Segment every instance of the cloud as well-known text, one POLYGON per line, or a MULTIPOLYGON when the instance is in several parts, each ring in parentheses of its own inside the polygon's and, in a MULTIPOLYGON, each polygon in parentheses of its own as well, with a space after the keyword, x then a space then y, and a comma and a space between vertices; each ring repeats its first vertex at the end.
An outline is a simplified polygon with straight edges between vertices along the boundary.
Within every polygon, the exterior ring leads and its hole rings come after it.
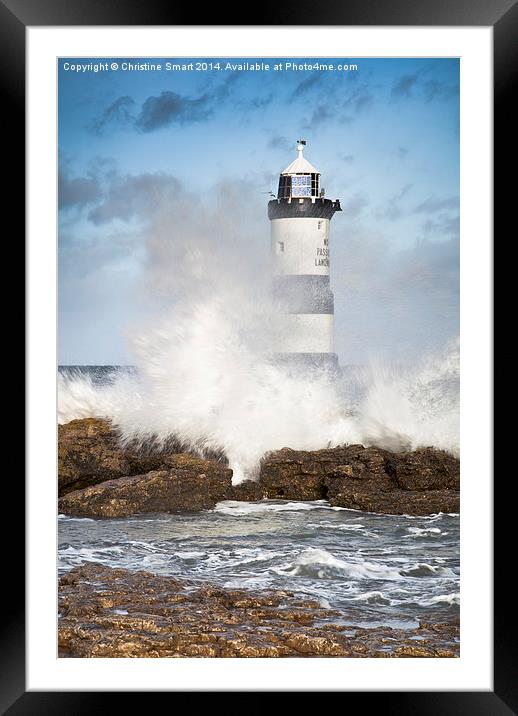
POLYGON ((426 100, 428 101, 432 101, 436 99, 446 101, 458 97, 459 88, 458 85, 451 85, 435 80, 430 80, 425 83, 423 88, 426 100))
POLYGON ((394 99, 411 97, 414 88, 418 80, 418 74, 414 74, 412 75, 403 75, 396 81, 394 83, 391 90, 391 97, 394 99))
POLYGON ((144 221, 153 215, 157 205, 177 200, 183 193, 182 183, 175 177, 165 173, 146 173, 121 175, 117 170, 116 163, 112 160, 98 157, 91 162, 87 175, 76 177, 71 176, 67 160, 63 159, 60 167, 59 176, 58 197, 60 210, 75 208, 80 212, 75 219, 79 218, 81 210, 89 208, 86 219, 95 225, 106 224, 116 219, 128 222, 133 220, 144 221))
MULTIPOLYGON (((218 281, 233 286, 233 275, 251 275, 250 286, 259 275, 268 278, 268 244, 263 203, 257 202, 257 194, 240 181, 223 182, 200 201, 199 197, 187 192, 175 176, 164 174, 121 175, 108 163, 97 162, 101 196, 90 206, 89 220, 60 230, 60 276, 62 312, 70 316, 63 344, 70 356, 88 355, 93 362, 106 357, 101 350, 116 352, 122 327, 150 300, 165 306, 189 289, 195 296, 210 289, 218 281), (247 226, 247 243, 243 244, 242 226, 247 226), (78 316, 84 329, 77 330, 78 316), (106 165, 111 171, 101 171, 106 165)), ((458 240, 453 235, 459 220, 443 213, 423 214, 423 238, 408 249, 399 249, 381 232, 375 235, 356 219, 370 202, 364 194, 353 194, 333 223, 331 235, 333 257, 332 280, 335 297, 336 346, 344 362, 364 362, 370 353, 406 361, 456 335, 458 327, 458 240)), ((405 184, 393 196, 403 197, 411 189, 405 184)))
POLYGON ((425 81, 423 77, 425 70, 411 74, 403 75, 393 83, 391 90, 391 98, 394 100, 412 98, 416 92, 428 102, 436 100, 444 101, 453 100, 458 98, 459 86, 456 84, 449 84, 445 82, 434 79, 425 81))
MULTIPOLYGON (((219 104, 223 102, 230 96, 232 87, 241 74, 236 72, 231 74, 216 86, 208 89, 198 97, 192 98, 167 90, 156 96, 149 96, 142 104, 139 110, 134 99, 128 95, 120 97, 102 111, 100 115, 91 122, 88 128, 94 133, 100 136, 119 129, 132 129, 145 133, 154 131, 175 124, 183 124, 206 121, 210 118, 219 104)), ((254 109, 266 106, 273 100, 273 94, 260 98, 256 98, 242 107, 254 109)))
POLYGON ((343 206, 343 210, 348 217, 357 217, 369 203, 369 202, 366 196, 360 193, 357 193, 351 197, 347 203, 343 206))
POLYGON ((162 205, 168 199, 172 201, 177 199, 182 192, 182 186, 179 180, 173 176, 162 173, 143 173, 136 175, 115 176, 109 184, 99 204, 88 212, 88 219, 96 225, 106 224, 116 219, 128 222, 134 219, 145 220, 151 217, 158 206, 162 205))
POLYGON ((196 99, 190 99, 171 91, 164 91, 158 96, 151 96, 146 99, 135 122, 135 127, 144 132, 149 132, 176 123, 182 124, 206 120, 212 113, 209 94, 205 94, 196 99))
POLYGON ((459 205, 459 197, 454 196, 442 199, 437 199, 430 197, 415 207, 414 213, 422 213, 431 214, 449 209, 458 209, 459 205))
POLYGON ((453 216, 446 214, 441 214, 434 219, 429 219, 422 225, 423 233, 426 237, 435 236, 443 240, 447 237, 454 239, 458 239, 460 232, 460 218, 458 214, 453 216))
POLYGON ((400 204, 401 200, 405 197, 412 188, 414 184, 407 183, 397 192, 390 196, 384 209, 379 208, 376 212, 376 217, 379 219, 389 219, 390 221, 394 221, 398 219, 404 214, 400 204))
POLYGON ((333 101, 329 101, 328 96, 322 93, 321 97, 314 108, 310 119, 303 125, 305 129, 311 129, 327 123, 332 120, 336 120, 341 124, 349 124, 353 122, 357 116, 370 108, 374 101, 374 95, 371 89, 368 85, 363 84, 347 91, 344 95, 335 97, 333 101))
POLYGON ((323 103, 318 105, 314 109, 310 119, 304 126, 304 129, 308 129, 317 127, 322 124, 335 117, 335 107, 330 103, 323 103))
POLYGON ((130 126, 134 123, 135 119, 134 111, 136 102, 129 96, 122 96, 117 99, 102 112, 100 116, 93 120, 89 126, 90 130, 99 136, 102 136, 110 131, 130 126))
POLYGON ((368 110, 372 105, 374 101, 374 95, 370 88, 366 85, 360 85, 353 90, 345 99, 340 106, 340 115, 339 119, 341 123, 350 124, 359 115, 368 110))
POLYGON ((332 227, 332 261, 331 278, 335 299, 336 347, 344 363, 363 363, 371 357, 406 363, 429 352, 441 349, 444 344, 458 335, 459 307, 459 241, 453 238, 441 241, 417 240, 408 248, 399 248, 380 230, 370 229, 353 221, 332 227))
POLYGON ((324 77, 324 73, 318 72, 311 75, 299 83, 293 92, 290 98, 294 99, 304 95, 310 90, 321 82, 324 77))
POLYGON ((391 197, 391 201, 396 202, 394 201, 398 201, 401 199, 412 189, 413 185, 412 183, 408 183, 404 185, 403 185, 399 192, 397 192, 391 197))
POLYGON ((222 82, 214 87, 211 80, 206 92, 216 100, 220 101, 227 98, 231 95, 233 85, 239 81, 241 77, 246 76, 246 72, 240 71, 231 71, 222 82))
POLYGON ((241 103, 241 106, 247 109, 260 109, 265 107, 269 105, 273 101, 274 95, 273 93, 269 93, 269 94, 263 97, 256 97, 249 101, 241 103))
POLYGON ((273 135, 268 142, 267 147, 271 149, 279 149, 285 151, 287 151, 293 147, 293 143, 288 138, 283 135, 273 135))
POLYGON ((64 209, 75 208, 80 209, 99 200, 102 194, 101 187, 97 178, 92 176, 71 178, 67 169, 60 167, 58 179, 58 201, 59 209, 64 209))
POLYGON ((244 182, 243 177, 221 182, 200 196, 189 192, 172 175, 123 175, 113 172, 103 183, 103 198, 94 217, 97 223, 80 222, 60 228, 59 252, 60 256, 60 362, 132 363, 135 357, 126 352, 122 337, 130 325, 137 322, 147 329, 151 315, 170 313, 170 306, 189 297, 188 308, 192 312, 207 295, 217 303, 222 291, 235 293, 235 306, 239 305, 243 286, 253 293, 244 293, 247 301, 252 294, 256 306, 265 290, 269 283, 268 221, 265 214, 265 203, 258 200, 257 186, 244 182), (122 224, 120 218, 140 217, 143 222, 122 224), (243 227, 247 228, 243 243, 243 227))
POLYGON ((367 85, 363 85, 354 89, 344 102, 343 106, 346 110, 351 111, 355 114, 358 114, 369 107, 370 107, 373 101, 374 97, 370 89, 367 85))

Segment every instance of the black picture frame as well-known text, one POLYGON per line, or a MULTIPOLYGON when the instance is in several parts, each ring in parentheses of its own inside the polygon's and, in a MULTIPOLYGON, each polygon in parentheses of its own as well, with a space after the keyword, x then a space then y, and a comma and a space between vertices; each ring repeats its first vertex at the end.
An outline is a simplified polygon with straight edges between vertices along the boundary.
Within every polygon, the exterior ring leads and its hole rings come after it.
MULTIPOLYGON (((25 215, 25 29, 33 26, 223 25, 474 26, 492 26, 494 31, 494 188, 495 230, 503 234, 503 227, 515 227, 509 215, 516 203, 516 181, 507 179, 505 169, 512 155, 516 115, 511 110, 511 101, 518 68, 518 0, 450 0, 446 3, 435 0, 323 0, 317 4, 304 0, 262 3, 256 7, 257 14, 245 16, 250 4, 228 2, 223 5, 172 4, 157 0, 0 0, 0 77, 6 124, 4 136, 4 158, 8 147, 14 154, 10 163, 7 207, 19 219, 13 226, 13 243, 23 248, 21 217, 25 215)), ((494 585, 494 692, 347 692, 347 709, 351 709, 360 696, 362 707, 377 708, 385 714, 456 714, 503 716, 518 712, 517 645, 515 622, 507 584, 508 567, 498 565, 497 555, 506 554, 506 546, 516 543, 511 536, 513 502, 506 499, 504 487, 495 491, 494 585)), ((8 605, 0 622, 0 711, 13 716, 24 714, 70 714, 103 713, 113 706, 120 708, 121 692, 27 692, 25 684, 25 609, 24 530, 15 523, 9 530, 4 549, 4 590, 8 595, 8 605)), ((24 498, 24 486, 20 475, 10 479, 9 503, 20 513, 24 498)), ((134 708, 140 700, 140 693, 130 693, 134 708)))

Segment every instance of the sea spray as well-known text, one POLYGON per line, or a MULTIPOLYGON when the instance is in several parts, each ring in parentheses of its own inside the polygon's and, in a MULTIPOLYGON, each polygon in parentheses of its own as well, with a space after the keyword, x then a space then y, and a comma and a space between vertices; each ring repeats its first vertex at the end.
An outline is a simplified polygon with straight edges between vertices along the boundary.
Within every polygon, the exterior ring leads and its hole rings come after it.
POLYGON ((455 339, 439 354, 425 357, 414 365, 389 366, 374 362, 366 367, 356 370, 356 380, 363 395, 356 412, 361 442, 394 450, 406 449, 410 450, 425 446, 440 448, 459 456, 459 343, 455 339))
MULTIPOLYGON (((138 370, 136 375, 116 377, 110 385, 96 387, 87 379, 64 375, 60 377, 60 421, 65 422, 73 417, 85 417, 89 414, 112 419, 126 440, 139 439, 144 441, 152 436, 164 441, 172 434, 197 449, 224 449, 236 478, 252 477, 262 455, 269 450, 284 446, 313 449, 357 438, 351 419, 345 416, 339 396, 332 383, 324 376, 309 378, 290 374, 270 361, 268 355, 252 349, 246 333, 237 330, 231 312, 223 310, 218 299, 192 307, 181 321, 178 314, 138 340, 136 348, 138 370)), ((243 317, 243 303, 238 314, 243 317)))
POLYGON ((270 299, 269 274, 264 245, 264 217, 253 220, 243 200, 227 184, 218 191, 211 206, 181 192, 166 195, 149 208, 150 222, 146 235, 147 261, 143 282, 155 306, 155 316, 133 329, 130 338, 135 371, 119 370, 105 384, 98 384, 84 373, 60 372, 58 389, 59 422, 92 416, 109 418, 119 430, 123 440, 164 441, 172 435, 195 450, 224 450, 234 473, 234 482, 255 477, 260 459, 268 451, 286 447, 311 450, 348 443, 374 444, 396 450, 428 445, 458 451, 458 349, 456 344, 442 355, 399 370, 379 365, 353 370, 345 369, 341 378, 333 380, 318 371, 295 374, 272 361, 282 308, 270 299), (171 222, 173 210, 185 220, 171 222))
POLYGON ((201 452, 206 449, 224 450, 237 481, 255 476, 260 458, 265 452, 285 447, 310 450, 354 442, 397 450, 429 445, 458 453, 458 413, 454 383, 458 367, 450 351, 443 360, 428 360, 413 369, 368 369, 345 371, 340 381, 333 382, 317 374, 313 379, 286 373, 279 367, 254 355, 232 333, 230 323, 224 331, 222 326, 228 318, 216 322, 214 312, 207 307, 186 325, 174 323, 140 341, 138 370, 131 374, 124 371, 115 374, 107 384, 97 385, 85 374, 61 372, 59 378, 59 421, 63 423, 75 418, 94 416, 111 419, 126 440, 157 438, 162 441, 174 435, 201 452), (204 340, 213 325, 220 327, 210 345, 204 340), (351 382, 356 385, 355 398, 348 389, 351 382))

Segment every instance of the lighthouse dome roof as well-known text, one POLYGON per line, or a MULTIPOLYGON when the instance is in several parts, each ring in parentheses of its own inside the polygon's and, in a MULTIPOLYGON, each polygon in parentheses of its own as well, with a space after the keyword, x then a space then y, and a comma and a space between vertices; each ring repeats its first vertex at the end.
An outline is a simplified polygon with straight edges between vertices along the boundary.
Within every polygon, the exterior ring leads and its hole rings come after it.
POLYGON ((321 174, 308 160, 304 158, 303 153, 305 142, 305 140, 303 145, 300 141, 297 145, 298 157, 287 167, 281 173, 282 175, 297 174, 310 174, 312 173, 321 174))

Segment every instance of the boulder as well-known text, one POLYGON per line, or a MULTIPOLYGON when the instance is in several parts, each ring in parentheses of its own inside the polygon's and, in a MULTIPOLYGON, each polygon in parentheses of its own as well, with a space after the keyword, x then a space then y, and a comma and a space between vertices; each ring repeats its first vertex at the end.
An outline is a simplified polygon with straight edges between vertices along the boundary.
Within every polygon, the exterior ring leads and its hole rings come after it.
POLYGON ((119 445, 118 438, 108 422, 100 419, 89 418, 89 419, 74 420, 64 425, 58 425, 58 494, 62 495, 73 490, 103 481, 129 474, 129 463, 119 445))
POLYGON ((459 460, 446 452, 430 448, 420 449, 412 452, 394 453, 380 448, 351 445, 314 451, 296 451, 286 448, 269 454, 262 459, 260 475, 261 492, 264 497, 297 500, 328 499, 331 505, 367 511, 391 514, 428 514, 436 512, 459 512, 459 460))
POLYGON ((327 499, 330 491, 333 492, 335 487, 344 483, 356 485, 363 484, 358 489, 363 490, 367 484, 383 491, 394 489, 394 481, 386 466, 392 454, 387 451, 376 448, 366 448, 360 445, 345 446, 313 451, 297 451, 287 448, 268 454, 261 462, 260 481, 265 497, 299 500, 327 499))
POLYGON ((65 513, 112 517, 144 511, 196 510, 210 508, 219 500, 257 501, 266 498, 304 501, 326 499, 334 506, 391 514, 424 514, 459 511, 459 460, 446 452, 431 447, 397 453, 380 448, 351 445, 312 451, 302 451, 286 448, 266 454, 261 461, 259 479, 232 486, 225 456, 216 452, 201 458, 191 454, 186 446, 172 439, 165 445, 150 441, 146 445, 124 444, 108 421, 92 418, 73 421, 59 427, 58 462, 58 479, 61 511, 65 513))
MULTIPOLYGON (((116 478, 142 474, 162 467, 167 461, 168 456, 189 451, 186 445, 173 438, 161 444, 149 439, 144 445, 136 442, 124 443, 109 421, 95 418, 74 420, 58 427, 58 495, 62 496, 72 491, 116 478)), ((226 465, 224 457, 219 453, 204 456, 226 465)))
POLYGON ((442 512, 447 513, 458 513, 460 509, 460 502, 459 493, 451 490, 409 491, 396 489, 392 491, 378 493, 374 490, 370 491, 359 491, 346 486, 335 494, 329 497, 329 502, 333 506, 383 514, 404 514, 418 516, 442 512))
POLYGON ((460 490, 460 477, 459 460, 446 452, 429 448, 424 448, 413 451, 395 454, 395 476, 399 487, 404 490, 422 491, 427 490, 460 490))
POLYGON ((166 457, 162 468, 139 475, 121 477, 67 493, 59 499, 58 508, 60 513, 72 516, 110 518, 127 516, 135 513, 150 512, 173 512, 192 511, 213 508, 217 502, 225 499, 231 488, 232 471, 219 463, 205 460, 188 454, 178 454, 166 457))

